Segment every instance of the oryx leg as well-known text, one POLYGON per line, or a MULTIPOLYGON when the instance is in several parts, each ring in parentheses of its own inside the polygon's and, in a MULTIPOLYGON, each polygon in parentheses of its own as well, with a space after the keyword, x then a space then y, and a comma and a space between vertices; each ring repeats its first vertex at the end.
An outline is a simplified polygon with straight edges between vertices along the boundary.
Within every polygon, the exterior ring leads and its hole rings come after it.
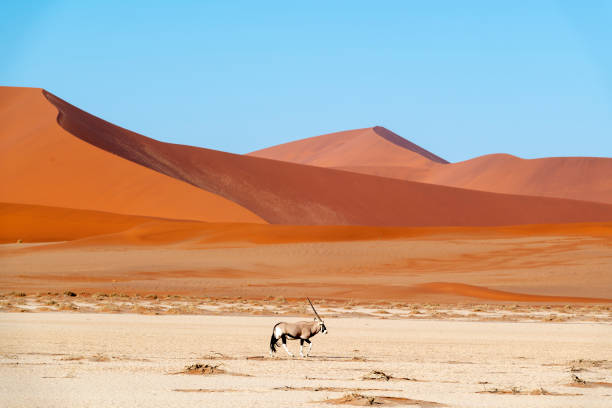
POLYGON ((310 353, 312 346, 312 342, 310 340, 306 339, 305 341, 309 344, 309 347, 307 352, 306 353, 306 357, 308 357, 310 353))
POLYGON ((300 339, 300 356, 304 358, 305 357, 303 353, 303 345, 305 341, 308 341, 304 339, 300 339))
POLYGON ((286 343, 286 337, 284 334, 282 337, 282 345, 285 350, 290 357, 294 357, 294 356, 288 349, 286 343))

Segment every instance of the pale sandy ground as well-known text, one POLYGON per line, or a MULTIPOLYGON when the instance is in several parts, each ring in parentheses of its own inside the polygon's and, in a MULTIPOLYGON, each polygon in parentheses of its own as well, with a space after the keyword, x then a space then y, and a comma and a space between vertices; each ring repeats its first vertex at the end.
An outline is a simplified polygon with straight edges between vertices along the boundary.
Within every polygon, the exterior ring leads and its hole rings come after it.
MULTIPOLYGON (((272 326, 279 317, 237 316, 100 314, 58 313, 0 313, 0 406, 13 407, 154 407, 193 406, 226 407, 303 407, 331 406, 320 401, 343 396, 349 391, 280 390, 281 387, 339 387, 370 396, 396 396, 440 403, 452 407, 611 407, 612 387, 571 388, 571 367, 583 380, 612 383, 612 326, 608 323, 526 323, 417 320, 385 320, 369 318, 330 318, 326 321, 330 334, 314 337, 313 358, 288 360, 281 349, 276 360, 267 357, 267 349, 272 326), (219 364, 228 372, 247 376, 172 374, 195 362, 219 364), (414 380, 375 381, 361 379, 372 370, 381 370, 396 377, 406 377, 414 380), (478 393, 487 390, 512 390, 520 393, 543 389, 547 392, 579 395, 535 395, 478 393), (266 356, 262 359, 246 359, 254 356, 266 356), (201 390, 189 392, 175 390, 201 390)), ((298 345, 292 341, 290 348, 297 352, 298 345)))

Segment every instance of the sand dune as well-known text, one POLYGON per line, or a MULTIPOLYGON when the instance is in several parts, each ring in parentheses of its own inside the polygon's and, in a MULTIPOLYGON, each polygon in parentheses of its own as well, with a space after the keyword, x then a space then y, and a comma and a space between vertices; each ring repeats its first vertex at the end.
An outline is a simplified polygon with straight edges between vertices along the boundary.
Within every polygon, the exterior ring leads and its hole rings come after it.
POLYGON ((400 174, 419 174, 437 164, 447 163, 447 161, 393 133, 385 128, 377 127, 345 131, 313 137, 283 144, 256 151, 249 154, 251 156, 266 158, 315 166, 350 170, 355 171, 354 166, 362 167, 360 173, 384 176, 400 174))
POLYGON ((88 144, 68 133, 57 124, 57 109, 46 100, 41 89, 0 87, 0 201, 85 209, 159 217, 213 221, 263 222, 260 217, 231 201, 178 180, 159 173, 88 144))
POLYGON ((171 226, 173 221, 146 217, 110 213, 96 211, 11 203, 0 203, 0 243, 13 243, 19 241, 26 243, 70 241, 99 235, 123 232, 136 226, 156 221, 165 222, 171 226))
POLYGON ((26 243, 68 241, 79 240, 78 245, 145 245, 149 246, 185 243, 190 246, 220 243, 244 242, 258 244, 274 244, 326 242, 375 241, 414 238, 451 239, 455 237, 479 239, 487 238, 545 236, 612 237, 612 223, 586 223, 525 225, 494 227, 390 227, 368 226, 300 226, 245 223, 214 223, 156 218, 77 209, 9 203, 0 203, 0 243, 12 243, 20 240, 26 243))
POLYGON ((162 143, 118 127, 91 115, 46 92, 46 96, 60 111, 58 122, 70 133, 95 146, 136 163, 226 198, 248 209, 270 223, 287 224, 379 225, 384 226, 498 225, 603 221, 612 221, 612 206, 573 201, 494 194, 390 179, 233 154, 195 147, 162 143))
POLYGON ((558 157, 535 159, 523 159, 502 153, 478 157, 467 161, 437 167, 417 180, 424 182, 494 192, 557 197, 607 203, 612 203, 612 158, 578 157, 558 157))
POLYGON ((527 160, 505 154, 492 154, 457 163, 450 164, 429 152, 419 148, 397 135, 381 127, 376 127, 335 133, 291 142, 250 153, 250 155, 278 160, 346 170, 353 172, 462 188, 502 193, 563 198, 599 202, 612 203, 612 159, 589 157, 558 157, 527 160), (384 132, 403 142, 392 143, 390 138, 383 137, 384 132))
POLYGON ((611 278, 609 274, 612 223, 537 225, 494 227, 416 227, 306 226, 196 222, 121 215, 91 211, 5 203, 0 205, 0 243, 13 243, 20 239, 25 243, 1 246, 0 257, 3 268, 0 290, 61 291, 69 288, 92 292, 103 291, 134 293, 175 293, 192 294, 213 293, 217 296, 240 296, 254 298, 279 295, 297 297, 306 295, 332 298, 385 299, 439 302, 460 302, 466 299, 481 299, 492 302, 609 302, 611 278))

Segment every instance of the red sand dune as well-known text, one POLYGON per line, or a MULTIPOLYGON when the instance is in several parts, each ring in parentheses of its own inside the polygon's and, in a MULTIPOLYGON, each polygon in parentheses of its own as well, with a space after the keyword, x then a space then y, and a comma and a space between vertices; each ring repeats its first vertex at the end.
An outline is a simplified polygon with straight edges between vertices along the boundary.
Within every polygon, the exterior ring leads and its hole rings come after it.
POLYGON ((20 239, 25 243, 79 240, 80 245, 145 245, 149 246, 186 243, 190 246, 202 244, 245 242, 257 244, 276 244, 318 242, 343 242, 373 240, 385 240, 432 237, 436 239, 447 237, 456 237, 480 239, 490 237, 559 236, 612 237, 612 223, 588 223, 525 225, 493 227, 390 227, 368 226, 303 226, 237 223, 213 223, 145 217, 87 210, 9 203, 0 203, 0 243, 13 243, 20 239))
POLYGON ((437 164, 449 163, 447 161, 393 133, 385 128, 377 126, 372 128, 366 128, 340 132, 313 137, 283 144, 252 152, 250 156, 266 158, 309 165, 347 170, 367 174, 385 176, 389 175, 419 174, 437 164))
POLYGON ((100 149, 77 138, 64 130, 57 122, 57 111, 43 95, 41 89, 27 88, 0 87, 0 201, 86 209, 118 213, 143 215, 159 217, 213 221, 264 222, 259 217, 233 202, 100 149))
POLYGON ((19 240, 25 243, 40 242, 69 241, 103 234, 107 234, 125 231, 138 225, 155 220, 155 218, 116 214, 96 211, 34 205, 5 203, 0 203, 0 243, 14 243, 19 240))
POLYGON ((494 154, 479 157, 462 162, 437 167, 418 179, 423 182, 486 191, 565 198, 607 203, 612 203, 612 159, 591 157, 558 157, 535 159, 523 159, 505 154, 494 154))
POLYGON ((558 157, 527 160, 504 154, 486 155, 462 162, 450 164, 429 152, 424 150, 382 127, 376 127, 335 133, 300 140, 249 153, 253 156, 330 168, 342 169, 358 173, 485 191, 513 194, 554 197, 608 203, 612 203, 612 159, 589 157, 558 157), (393 134, 393 139, 384 136, 393 134))
POLYGON ((201 148, 159 142, 111 124, 87 113, 46 92, 46 96, 60 111, 58 123, 69 132, 86 142, 121 157, 226 198, 250 210, 268 222, 282 224, 314 224, 398 226, 501 225, 545 223, 612 221, 612 205, 544 198, 495 194, 371 176, 227 153, 201 148))

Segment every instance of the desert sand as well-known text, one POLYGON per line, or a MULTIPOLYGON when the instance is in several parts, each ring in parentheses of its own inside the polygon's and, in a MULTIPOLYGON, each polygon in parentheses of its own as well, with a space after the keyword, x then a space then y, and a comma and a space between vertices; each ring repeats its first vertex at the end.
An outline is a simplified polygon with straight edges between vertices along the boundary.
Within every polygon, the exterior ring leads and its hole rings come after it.
POLYGON ((315 166, 347 170, 359 173, 377 175, 416 181, 418 173, 424 177, 428 170, 440 163, 448 163, 447 161, 399 136, 385 128, 377 127, 352 130, 323 135, 282 144, 249 153, 250 156, 266 158, 315 166), (402 178, 401 175, 410 175, 402 178))
MULTIPOLYGON (((385 320, 369 318, 330 318, 325 321, 330 333, 314 336, 311 357, 289 359, 281 349, 275 358, 268 357, 268 344, 272 326, 280 317, 198 316, 148 316, 125 314, 36 313, 28 314, 2 314, 0 318, 1 338, 0 372, 3 380, 0 384, 0 405, 13 407, 118 406, 195 406, 242 407, 246 406, 329 407, 334 402, 345 400, 368 405, 368 397, 377 405, 436 407, 608 407, 611 398, 612 330, 609 325, 593 323, 528 323, 385 320), (186 374, 185 367, 198 363, 211 366, 222 372, 186 374)), ((290 341, 289 348, 296 352, 298 345, 290 341)), ((286 316, 281 319, 290 321, 298 318, 286 316)))
POLYGON ((308 150, 301 141, 269 150, 270 157, 253 157, 160 142, 119 127, 87 113, 41 89, 1 87, 0 92, 0 360, 0 406, 287 406, 378 405, 448 407, 604 407, 611 401, 612 204, 608 159, 545 159, 535 162, 499 155, 455 165, 379 126, 310 139, 308 150), (304 298, 311 297, 326 320, 330 335, 317 335, 310 359, 267 358, 271 326, 279 320, 312 319, 304 298), (455 186, 420 183, 411 179, 455 186))
POLYGON ((295 141, 252 152, 252 156, 338 169, 359 173, 490 192, 564 198, 608 203, 612 203, 612 159, 593 157, 554 157, 527 160, 507 154, 491 154, 456 163, 449 163, 445 160, 382 127, 375 127, 334 133, 295 141))
POLYGON ((116 126, 79 109, 44 90, 44 95, 59 110, 58 123, 76 138, 122 158, 228 199, 253 212, 269 223, 309 225, 444 226, 461 225, 511 225, 520 224, 612 221, 612 205, 559 199, 490 193, 358 174, 349 172, 233 154, 202 148, 160 142, 116 126))
POLYGON ((122 216, 81 210, 63 210, 37 206, 5 205, 1 220, 7 227, 1 236, 0 255, 3 271, 0 277, 0 290, 30 293, 67 290, 116 293, 171 293, 204 296, 242 296, 260 298, 269 296, 314 297, 448 302, 485 300, 492 301, 579 302, 608 302, 612 297, 612 276, 608 273, 612 265, 612 227, 609 223, 496 227, 420 227, 296 226, 245 224, 222 224, 122 216))
POLYGON ((44 97, 40 88, 25 88, 0 87, 0 200, 17 203, 74 208, 158 217, 209 221, 264 222, 261 218, 235 203, 211 193, 106 152, 75 137, 59 126, 57 122, 58 111, 44 97))

